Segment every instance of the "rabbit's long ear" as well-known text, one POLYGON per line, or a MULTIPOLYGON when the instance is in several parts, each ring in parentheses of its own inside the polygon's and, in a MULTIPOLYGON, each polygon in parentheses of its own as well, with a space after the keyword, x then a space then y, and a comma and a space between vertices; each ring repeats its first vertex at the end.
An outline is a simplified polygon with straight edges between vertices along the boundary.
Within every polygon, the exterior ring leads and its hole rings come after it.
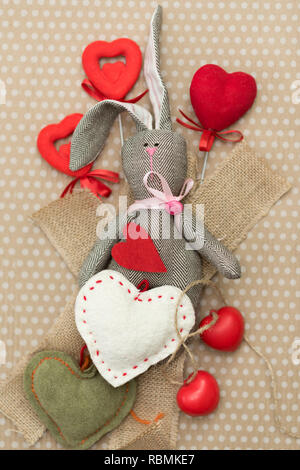
POLYGON ((105 100, 98 103, 89 110, 81 120, 76 128, 72 137, 71 146, 70 161, 69 168, 73 171, 80 169, 95 160, 103 149, 111 128, 118 114, 124 111, 128 112, 135 122, 138 131, 152 129, 152 115, 145 109, 135 104, 129 103, 125 103, 113 100, 105 100))
POLYGON ((166 129, 171 130, 172 128, 169 104, 168 93, 162 78, 160 68, 160 51, 159 40, 162 21, 162 7, 158 6, 155 11, 151 21, 150 34, 148 43, 145 54, 144 67, 144 73, 148 88, 149 88, 149 95, 154 110, 155 120, 155 128, 160 129, 166 129))

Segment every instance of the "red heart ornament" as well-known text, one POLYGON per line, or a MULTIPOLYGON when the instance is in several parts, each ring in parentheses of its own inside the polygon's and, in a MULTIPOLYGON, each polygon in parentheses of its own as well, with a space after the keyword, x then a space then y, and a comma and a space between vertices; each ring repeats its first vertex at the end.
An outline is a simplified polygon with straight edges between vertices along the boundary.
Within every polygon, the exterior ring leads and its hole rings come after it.
POLYGON ((131 270, 149 272, 168 272, 152 240, 143 228, 131 222, 125 227, 123 233, 127 240, 123 242, 120 242, 113 246, 111 253, 112 257, 119 265, 131 270))
POLYGON ((220 396, 218 383, 212 375, 205 371, 199 370, 195 378, 188 384, 186 379, 184 383, 179 389, 177 395, 177 403, 180 409, 185 413, 191 416, 201 416, 206 415, 214 411, 218 405, 220 396))
POLYGON ((82 64, 86 74, 93 86, 103 94, 107 98, 118 100, 123 99, 133 86, 138 78, 142 64, 142 55, 139 46, 132 40, 125 38, 121 38, 111 42, 101 41, 96 41, 88 45, 85 49, 82 56, 82 64), (110 58, 119 56, 125 56, 126 64, 120 61, 113 63, 107 63, 100 67, 100 62, 101 58, 110 58))
POLYGON ((51 124, 43 128, 39 133, 37 140, 37 147, 42 157, 53 167, 59 171, 71 176, 79 177, 84 175, 92 168, 93 162, 81 169, 76 171, 72 171, 69 169, 70 155, 70 143, 62 144, 58 150, 56 148, 54 144, 57 140, 65 138, 71 135, 74 131, 79 122, 83 116, 82 114, 76 113, 67 116, 57 124, 51 124))
POLYGON ((235 122, 249 110, 255 100, 257 89, 255 79, 249 74, 242 72, 228 73, 219 66, 212 64, 207 64, 199 69, 194 75, 190 87, 190 92, 191 102, 195 112, 200 122, 205 129, 212 129, 217 131, 221 131, 235 122))
MULTIPOLYGON (((209 346, 215 349, 223 351, 235 351, 239 346, 243 338, 244 332, 244 320, 240 311, 233 307, 229 306, 225 306, 216 311, 218 318, 216 323, 200 335, 202 340, 209 346)), ((211 313, 202 320, 199 326, 200 328, 210 323, 213 319, 213 318, 211 313)))

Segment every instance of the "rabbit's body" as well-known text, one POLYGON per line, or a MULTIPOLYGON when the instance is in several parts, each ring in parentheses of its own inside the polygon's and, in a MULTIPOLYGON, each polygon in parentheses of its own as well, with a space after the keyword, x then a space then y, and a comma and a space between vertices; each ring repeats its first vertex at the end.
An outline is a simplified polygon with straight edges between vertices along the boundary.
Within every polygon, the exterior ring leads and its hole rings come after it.
MULTIPOLYGON (((149 233, 168 272, 152 272, 132 270, 121 266, 111 256, 111 251, 114 245, 120 241, 123 227, 139 214, 120 214, 123 224, 119 234, 115 234, 115 222, 106 240, 97 240, 82 267, 79 277, 80 287, 92 276, 103 269, 112 269, 121 273, 136 286, 145 278, 150 282, 150 288, 171 284, 183 290, 191 282, 201 278, 202 272, 200 255, 204 257, 228 278, 240 278, 240 269, 238 261, 225 247, 208 232, 201 222, 200 228, 195 215, 188 220, 182 218, 180 229, 185 237, 174 236, 178 228, 172 215, 168 214, 164 207, 160 211, 155 207, 147 209, 150 196, 156 191, 164 192, 163 181, 165 181, 174 199, 179 196, 184 186, 187 172, 187 151, 185 139, 179 133, 173 132, 167 90, 161 76, 159 60, 159 37, 162 15, 162 10, 159 6, 155 11, 151 24, 149 43, 146 52, 144 70, 155 117, 155 130, 152 125, 152 116, 147 110, 137 105, 108 100, 102 101, 89 110, 77 127, 73 136, 71 148, 70 169, 77 170, 96 159, 103 147, 112 125, 118 114, 126 110, 135 121, 138 133, 126 140, 122 148, 122 159, 123 169, 136 203, 140 206, 138 223, 149 233), (149 220, 154 220, 155 231, 149 231, 149 220), (168 238, 163 231, 170 226, 168 238)), ((188 294, 195 308, 201 287, 198 286, 190 290, 188 294)))
MULTIPOLYGON (((158 233, 158 238, 151 238, 168 272, 152 273, 127 269, 121 266, 112 258, 109 261, 107 268, 120 272, 134 285, 138 285, 143 279, 148 279, 150 288, 157 287, 163 285, 173 285, 183 290, 188 284, 197 279, 201 279, 202 269, 201 257, 195 250, 186 250, 186 242, 184 238, 175 238, 174 235, 177 231, 174 222, 174 217, 161 211, 160 210, 142 210, 138 219, 138 223, 147 231, 149 231, 147 224, 143 225, 142 220, 152 220, 155 226, 153 232, 158 233), (163 239, 162 229, 163 226, 169 225, 170 238, 163 239), (169 219, 167 222, 166 217, 169 219)), ((199 286, 190 290, 189 295, 195 308, 199 294, 199 286)))

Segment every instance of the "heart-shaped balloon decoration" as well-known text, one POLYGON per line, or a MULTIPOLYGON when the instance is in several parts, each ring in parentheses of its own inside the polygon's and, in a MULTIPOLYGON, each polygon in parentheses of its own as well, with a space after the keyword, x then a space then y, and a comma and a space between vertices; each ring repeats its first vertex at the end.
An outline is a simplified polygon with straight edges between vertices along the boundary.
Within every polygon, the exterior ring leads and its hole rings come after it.
POLYGON ((200 122, 205 129, 212 129, 216 131, 221 131, 235 122, 245 114, 252 105, 256 97, 257 89, 255 79, 249 74, 242 72, 227 73, 223 68, 213 64, 207 64, 197 70, 193 77, 190 88, 190 96, 192 105, 197 116, 200 122))
POLYGON ((56 351, 43 351, 36 354, 29 362, 24 374, 24 386, 26 394, 38 417, 55 438, 63 447, 80 450, 89 448, 105 434, 118 426, 130 411, 134 403, 136 394, 136 385, 134 381, 115 389, 107 383, 97 371, 94 365, 82 372, 73 358, 64 353, 56 351))
MULTIPOLYGON (((240 311, 233 307, 229 306, 225 306, 215 312, 218 316, 217 322, 201 334, 201 338, 206 344, 215 349, 223 351, 235 351, 239 346, 243 338, 244 332, 244 320, 240 311)), ((211 322, 213 318, 211 313, 202 320, 199 326, 201 328, 211 322)))
POLYGON ((86 174, 92 168, 93 162, 81 169, 76 171, 72 171, 69 169, 70 155, 70 143, 62 144, 58 150, 56 149, 55 144, 57 140, 69 137, 74 131, 83 115, 78 113, 74 113, 67 116, 57 124, 50 124, 43 128, 39 133, 37 140, 37 147, 42 157, 53 167, 59 171, 71 176, 80 177, 86 174))
POLYGON ((124 228, 124 236, 126 237, 126 241, 115 244, 112 249, 111 254, 115 261, 121 266, 131 270, 149 272, 166 272, 167 270, 152 240, 144 229, 132 222, 124 228))
POLYGON ((139 46, 132 40, 125 38, 121 38, 111 42, 101 41, 96 41, 88 45, 85 49, 82 56, 82 64, 86 74, 93 86, 106 97, 112 99, 119 100, 123 99, 133 86, 138 78, 142 64, 142 55, 139 46), (117 57, 119 56, 125 56, 126 63, 119 61, 112 63, 105 63, 101 68, 100 63, 101 59, 117 57))

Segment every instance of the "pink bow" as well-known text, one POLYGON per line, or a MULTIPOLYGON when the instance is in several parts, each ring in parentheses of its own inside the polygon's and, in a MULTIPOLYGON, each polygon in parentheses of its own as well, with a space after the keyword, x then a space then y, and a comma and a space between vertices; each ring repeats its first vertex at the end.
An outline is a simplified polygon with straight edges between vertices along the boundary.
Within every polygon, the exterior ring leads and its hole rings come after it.
POLYGON ((146 199, 135 201, 128 209, 128 213, 130 213, 140 209, 155 209, 166 210, 170 214, 174 216, 176 226, 179 230, 180 222, 180 217, 179 217, 183 210, 183 205, 180 201, 189 193, 193 186, 194 182, 191 178, 186 179, 178 196, 174 196, 165 178, 160 174, 154 171, 144 174, 143 182, 148 192, 154 196, 146 199), (148 179, 149 175, 156 175, 160 180, 162 187, 162 191, 153 188, 148 185, 148 179))

